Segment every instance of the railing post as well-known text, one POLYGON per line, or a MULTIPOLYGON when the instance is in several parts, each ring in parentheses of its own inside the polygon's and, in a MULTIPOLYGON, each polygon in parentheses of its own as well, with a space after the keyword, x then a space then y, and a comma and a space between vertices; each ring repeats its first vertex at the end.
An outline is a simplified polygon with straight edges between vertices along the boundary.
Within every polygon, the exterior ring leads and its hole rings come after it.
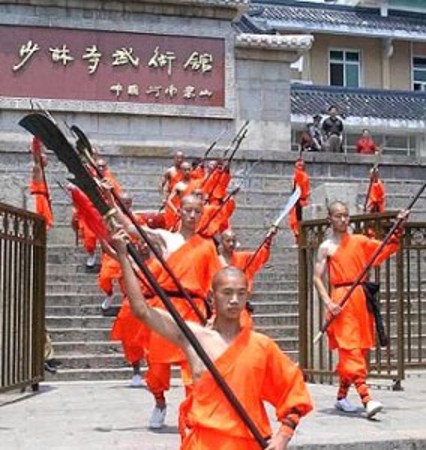
POLYGON ((308 288, 307 283, 308 275, 306 237, 306 228, 301 225, 300 229, 298 258, 299 268, 298 275, 299 297, 299 364, 302 369, 308 369, 308 322, 307 318, 308 312, 308 288))

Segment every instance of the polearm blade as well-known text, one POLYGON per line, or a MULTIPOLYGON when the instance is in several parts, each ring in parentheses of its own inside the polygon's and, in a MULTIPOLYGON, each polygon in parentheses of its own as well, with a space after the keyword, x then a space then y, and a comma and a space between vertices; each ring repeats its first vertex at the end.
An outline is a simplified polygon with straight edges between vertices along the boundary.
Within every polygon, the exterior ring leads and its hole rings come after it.
MULTIPOLYGON (((110 218, 114 215, 114 209, 109 206, 99 192, 96 182, 90 177, 73 148, 57 126, 44 116, 30 114, 22 119, 19 124, 42 140, 45 146, 53 150, 74 176, 73 182, 85 193, 102 216, 110 218), (80 175, 84 179, 77 179, 80 175)), ((265 449, 268 445, 266 440, 220 373, 213 362, 192 331, 180 315, 173 303, 159 284, 145 263, 139 256, 137 249, 133 244, 129 242, 128 247, 129 254, 147 279, 156 295, 160 298, 183 334, 190 343, 197 355, 207 368, 229 402, 261 447, 265 449)))
MULTIPOLYGON (((291 210, 296 204, 300 198, 301 194, 301 189, 297 186, 287 201, 282 211, 277 218, 273 223, 270 229, 274 228, 278 229, 280 224, 284 218, 288 215, 291 210)), ((255 252, 251 255, 243 269, 245 272, 253 262, 258 254, 265 243, 269 236, 269 231, 268 233, 257 248, 255 252)))
MULTIPOLYGON (((400 225, 404 219, 397 219, 383 240, 381 244, 377 248, 361 272, 357 277, 348 290, 339 304, 342 309, 348 300, 349 302, 350 297, 357 286, 361 283, 363 279, 370 269, 383 249, 390 239, 396 230, 400 225)), ((324 323, 321 327, 319 332, 314 339, 313 342, 315 344, 319 341, 332 322, 334 321, 337 316, 330 316, 324 323)), ((418 191, 415 196, 411 201, 409 205, 406 210, 411 211, 414 205, 420 197, 426 188, 426 183, 425 182, 421 188, 418 191)))
POLYGON ((283 219, 288 215, 292 208, 296 205, 299 200, 301 196, 301 190, 299 186, 296 186, 296 187, 291 195, 287 201, 282 211, 272 225, 278 228, 283 219))

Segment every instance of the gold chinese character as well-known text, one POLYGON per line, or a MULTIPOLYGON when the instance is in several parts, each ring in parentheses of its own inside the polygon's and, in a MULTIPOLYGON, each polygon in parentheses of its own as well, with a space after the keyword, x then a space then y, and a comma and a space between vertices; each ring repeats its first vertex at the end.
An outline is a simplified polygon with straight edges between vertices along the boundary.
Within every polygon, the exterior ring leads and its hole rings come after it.
POLYGON ((121 94, 123 90, 123 86, 119 83, 110 86, 110 91, 116 94, 117 99, 121 94))
POLYGON ((113 53, 112 58, 113 56, 113 61, 112 65, 117 66, 129 64, 134 65, 132 66, 137 67, 139 66, 140 58, 133 55, 133 48, 127 48, 129 49, 122 47, 124 48, 118 49, 113 53))
POLYGON ((204 97, 211 98, 213 96, 213 92, 207 89, 204 89, 200 91, 198 95, 200 96, 198 97, 204 97))
POLYGON ((165 53, 160 53, 159 47, 157 46, 154 51, 154 53, 150 60, 149 59, 148 67, 153 68, 158 68, 162 69, 163 67, 167 66, 167 71, 169 77, 172 73, 172 68, 173 62, 176 58, 175 53, 170 51, 166 51, 165 53))
POLYGON ((83 54, 82 59, 87 59, 90 64, 89 63, 88 70, 89 74, 93 74, 97 69, 100 62, 100 59, 102 55, 98 50, 96 45, 94 45, 91 47, 86 48, 86 52, 87 53, 83 54))
POLYGON ((19 52, 19 56, 22 58, 21 62, 13 66, 13 71, 17 71, 23 67, 26 63, 32 56, 32 55, 40 49, 39 45, 37 43, 33 43, 30 39, 27 43, 22 45, 19 52))
POLYGON ((194 71, 201 71, 203 73, 212 71, 213 65, 213 57, 211 54, 205 53, 202 54, 196 51, 194 51, 188 59, 184 65, 184 69, 186 70, 189 68, 194 71))
POLYGON ((175 97, 177 94, 178 90, 175 85, 171 84, 165 90, 165 95, 170 97, 171 98, 175 97))
POLYGON ((69 62, 70 62, 74 60, 74 58, 70 55, 70 51, 67 47, 65 43, 61 48, 58 47, 54 48, 50 48, 49 50, 52 54, 52 61, 56 63, 57 62, 62 62, 65 67, 69 62))
POLYGON ((152 95, 156 98, 158 98, 160 95, 162 87, 160 86, 149 86, 147 90, 146 89, 146 94, 148 95, 152 95))
POLYGON ((184 88, 183 98, 188 99, 192 99, 196 96, 195 91, 195 87, 190 85, 189 85, 184 88))
POLYGON ((131 96, 139 96, 139 86, 136 84, 130 84, 132 85, 128 85, 127 92, 128 95, 131 96))

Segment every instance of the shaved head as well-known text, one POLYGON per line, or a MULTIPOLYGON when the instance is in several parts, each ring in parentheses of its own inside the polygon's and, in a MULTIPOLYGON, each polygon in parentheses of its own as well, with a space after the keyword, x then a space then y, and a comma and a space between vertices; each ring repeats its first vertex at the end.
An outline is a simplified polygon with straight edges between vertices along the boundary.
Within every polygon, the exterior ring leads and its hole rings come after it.
POLYGON ((349 209, 347 204, 341 201, 333 201, 328 207, 328 215, 330 216, 337 210, 342 208, 347 210, 348 211, 349 209))
POLYGON ((231 238, 236 236, 236 233, 230 228, 229 228, 223 232, 221 236, 223 238, 231 238))
POLYGON ((226 266, 218 271, 215 275, 212 280, 212 288, 213 292, 217 291, 224 282, 228 282, 230 278, 231 279, 244 279, 246 287, 247 285, 247 278, 244 272, 240 269, 234 266, 226 266))
POLYGON ((201 200, 198 196, 191 194, 189 195, 185 195, 181 200, 181 206, 183 207, 186 205, 198 205, 202 206, 203 205, 202 198, 201 200))

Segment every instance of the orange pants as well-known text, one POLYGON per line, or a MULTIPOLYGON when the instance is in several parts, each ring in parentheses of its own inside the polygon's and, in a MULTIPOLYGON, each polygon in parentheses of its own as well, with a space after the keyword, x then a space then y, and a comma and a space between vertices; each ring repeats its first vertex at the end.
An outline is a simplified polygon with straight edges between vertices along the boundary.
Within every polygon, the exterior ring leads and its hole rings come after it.
POLYGON ((120 288, 122 288, 122 273, 121 268, 119 262, 104 254, 101 260, 101 269, 98 276, 98 285, 100 289, 110 296, 113 292, 113 281, 118 280, 120 284, 120 288))
POLYGON ((370 399, 369 390, 366 383, 366 380, 368 372, 367 359, 368 349, 338 349, 339 355, 339 360, 336 369, 339 376, 340 382, 337 398, 341 399, 346 397, 352 383, 354 385, 363 403, 366 404, 370 399))
POLYGON ((79 224, 80 233, 83 240, 83 244, 85 249, 87 253, 91 254, 95 252, 97 243, 97 239, 96 236, 91 230, 84 222, 80 221, 79 224))
MULTIPOLYGON (((148 370, 145 377, 145 380, 150 391, 156 397, 162 394, 166 391, 170 389, 171 367, 171 363, 148 363, 148 370)), ((193 382, 190 368, 187 361, 183 361, 180 363, 181 369, 181 376, 185 387, 191 386, 193 382)))
POLYGON ((145 354, 145 344, 140 340, 136 339, 141 328, 145 327, 131 311, 130 305, 128 299, 124 299, 119 313, 113 325, 111 333, 111 339, 121 341, 125 357, 127 361, 131 366, 143 359, 145 354))

